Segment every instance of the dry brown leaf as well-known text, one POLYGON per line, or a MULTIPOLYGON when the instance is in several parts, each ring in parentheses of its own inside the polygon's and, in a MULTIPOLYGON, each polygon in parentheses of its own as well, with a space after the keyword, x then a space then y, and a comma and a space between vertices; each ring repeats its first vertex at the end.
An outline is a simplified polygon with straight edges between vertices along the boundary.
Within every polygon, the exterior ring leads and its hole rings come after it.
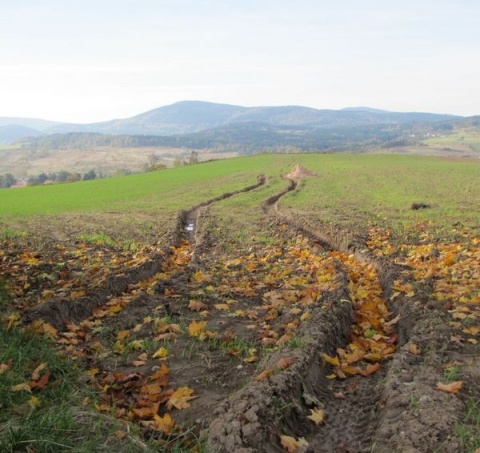
POLYGON ((293 364, 294 360, 293 357, 284 357, 280 359, 279 359, 276 365, 277 368, 281 369, 285 369, 289 367, 293 364))
POLYGON ((444 392, 451 393, 455 394, 458 393, 461 388, 463 384, 463 381, 456 381, 448 384, 438 383, 437 384, 437 389, 444 392))
POLYGON ((365 369, 365 373, 367 376, 372 374, 379 370, 380 368, 380 363, 376 362, 378 363, 372 364, 368 364, 365 369))
POLYGON ((256 378, 257 381, 262 381, 266 379, 272 375, 273 374, 273 370, 271 369, 267 369, 265 370, 259 374, 256 378))
POLYGON ((6 372, 10 367, 9 365, 2 363, 0 365, 0 375, 6 372))
POLYGON ((31 381, 29 385, 31 389, 44 389, 48 384, 51 373, 50 371, 47 371, 42 377, 37 380, 31 381))
POLYGON ((188 308, 193 311, 197 311, 197 312, 208 309, 208 305, 198 300, 192 299, 189 303, 188 308))

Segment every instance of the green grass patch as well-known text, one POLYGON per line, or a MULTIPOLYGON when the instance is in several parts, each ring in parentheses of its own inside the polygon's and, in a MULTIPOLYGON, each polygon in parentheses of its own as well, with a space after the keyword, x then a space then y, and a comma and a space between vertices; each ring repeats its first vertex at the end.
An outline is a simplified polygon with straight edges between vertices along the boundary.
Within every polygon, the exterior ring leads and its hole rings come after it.
POLYGON ((94 397, 78 381, 79 371, 73 362, 58 355, 52 345, 44 339, 24 332, 17 328, 8 330, 3 323, 0 327, 0 365, 3 364, 0 376, 0 451, 5 452, 27 451, 44 452, 73 451, 77 452, 108 451, 142 451, 137 441, 127 436, 121 440, 114 434, 122 428, 118 422, 102 415, 83 405, 84 397, 94 397), (32 378, 32 372, 42 363, 46 364, 44 370, 51 373, 48 383, 44 389, 35 389, 30 392, 23 390, 14 391, 17 385, 28 383, 32 378))
POLYGON ((480 400, 472 399, 467 402, 466 412, 464 420, 455 424, 454 431, 458 437, 462 448, 461 452, 475 452, 480 446, 480 400))

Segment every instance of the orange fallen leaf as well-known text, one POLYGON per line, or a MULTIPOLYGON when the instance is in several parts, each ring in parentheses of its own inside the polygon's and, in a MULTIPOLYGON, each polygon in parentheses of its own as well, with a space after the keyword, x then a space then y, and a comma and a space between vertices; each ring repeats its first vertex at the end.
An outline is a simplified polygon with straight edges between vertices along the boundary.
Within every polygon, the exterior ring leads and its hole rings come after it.
POLYGON ((157 413, 159 405, 158 404, 154 404, 153 406, 148 407, 136 408, 132 408, 132 410, 131 410, 135 417, 131 417, 134 418, 143 420, 148 419, 152 419, 157 413))
POLYGON ((30 382, 29 385, 31 389, 44 389, 48 384, 51 373, 50 371, 47 371, 42 377, 37 380, 33 381, 30 382))
POLYGON ((156 380, 164 376, 168 375, 169 371, 169 370, 168 366, 164 363, 163 362, 159 370, 149 377, 149 380, 156 380))
POLYGON ((126 338, 130 335, 130 330, 122 330, 117 333, 117 338, 118 340, 122 340, 126 338))
POLYGON ((8 364, 1 363, 0 366, 0 375, 6 372, 10 367, 8 364))
POLYGON ((193 390, 188 387, 179 387, 170 397, 167 403, 167 409, 171 410, 173 406, 178 409, 185 409, 191 406, 190 405, 189 401, 199 397, 193 395, 193 390))
POLYGON ((379 370, 380 368, 380 363, 376 362, 378 363, 372 364, 368 364, 365 369, 365 373, 367 376, 372 374, 379 370))
POLYGON ((296 439, 290 436, 285 435, 281 435, 280 438, 282 447, 289 453, 297 453, 300 448, 302 447, 306 447, 308 446, 308 442, 302 437, 303 438, 296 439))
POLYGON ((257 381, 263 381, 269 377, 273 374, 273 370, 271 369, 267 369, 265 370, 259 374, 256 378, 257 381))
POLYGON ((159 395, 161 392, 161 386, 157 383, 153 383, 151 384, 147 384, 142 386, 140 390, 140 393, 144 394, 153 395, 159 395))
POLYGON ((215 304, 214 306, 217 310, 222 311, 226 311, 230 309, 229 305, 224 303, 222 304, 215 304))
POLYGON ((276 365, 276 367, 281 369, 285 369, 291 366, 294 361, 293 357, 284 357, 280 359, 279 359, 276 365))
POLYGON ((437 389, 441 391, 455 394, 458 393, 461 388, 463 384, 463 381, 456 381, 448 384, 438 383, 437 384, 437 389))
POLYGON ((315 409, 311 409, 311 413, 312 414, 307 417, 308 418, 313 421, 316 425, 319 425, 323 423, 325 416, 325 410, 317 408, 313 408, 315 409))

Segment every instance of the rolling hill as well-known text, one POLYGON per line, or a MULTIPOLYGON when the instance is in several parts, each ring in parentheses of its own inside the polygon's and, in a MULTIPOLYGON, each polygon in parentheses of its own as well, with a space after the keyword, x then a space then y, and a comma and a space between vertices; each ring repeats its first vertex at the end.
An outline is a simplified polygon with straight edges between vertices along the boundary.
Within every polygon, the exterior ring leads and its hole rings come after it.
MULTIPOLYGON (((453 120, 459 118, 452 115, 413 112, 409 113, 390 112, 363 107, 338 110, 322 110, 299 106, 259 107, 247 107, 198 101, 184 101, 165 106, 128 118, 88 124, 53 123, 48 121, 20 118, 0 118, 0 125, 17 125, 31 128, 36 131, 25 131, 24 137, 42 134, 74 133, 79 132, 118 135, 147 135, 168 136, 188 134, 243 123, 261 123, 271 126, 291 126, 307 128, 330 128, 367 126, 383 124, 394 124, 427 123, 453 120)), ((0 132, 0 141, 6 142, 7 138, 0 132)))

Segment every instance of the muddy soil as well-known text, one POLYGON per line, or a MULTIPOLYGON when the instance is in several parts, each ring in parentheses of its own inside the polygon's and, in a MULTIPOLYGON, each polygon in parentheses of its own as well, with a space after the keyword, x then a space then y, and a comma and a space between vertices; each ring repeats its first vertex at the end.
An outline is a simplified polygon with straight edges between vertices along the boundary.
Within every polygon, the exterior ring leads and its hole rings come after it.
POLYGON ((270 255, 253 244, 237 244, 227 257, 220 233, 204 228, 204 219, 210 215, 209 206, 226 198, 263 187, 265 178, 237 193, 228 193, 179 214, 164 246, 156 250, 147 262, 120 275, 113 275, 103 288, 74 301, 56 299, 26 310, 22 317, 27 325, 40 319, 59 330, 59 347, 74 357, 88 370, 97 369, 84 380, 91 385, 100 386, 110 379, 129 379, 130 389, 126 394, 105 394, 104 405, 117 404, 119 418, 128 418, 128 410, 138 399, 133 381, 145 382, 158 371, 161 363, 169 364, 167 389, 192 388, 195 396, 187 409, 171 411, 177 427, 175 433, 153 432, 137 419, 145 434, 169 445, 175 437, 192 446, 190 437, 205 438, 208 452, 287 452, 281 436, 288 436, 298 443, 290 451, 309 452, 459 452, 463 448, 453 426, 462 421, 469 398, 478 398, 480 387, 478 350, 474 344, 452 340, 458 332, 449 323, 445 307, 429 299, 427 292, 413 298, 394 292, 394 281, 412 282, 411 270, 374 255, 360 236, 340 231, 323 231, 281 211, 281 198, 299 188, 298 179, 309 175, 287 177, 285 189, 267 200, 259 212, 259 223, 268 235, 275 238, 276 255, 270 255), (382 298, 388 301, 389 319, 393 320, 391 338, 396 350, 383 361, 379 370, 369 375, 332 376, 333 365, 324 359, 348 345, 359 321, 351 288, 357 277, 356 268, 378 275, 382 298), (265 302, 280 290, 297 298, 306 296, 300 290, 278 282, 263 283, 260 263, 286 262, 299 279, 305 279, 305 269, 290 256, 286 257, 288 243, 300 239, 310 258, 334 262, 335 272, 329 288, 313 295, 306 309, 291 297, 287 305, 274 299, 270 306, 265 302), (435 386, 446 378, 443 364, 461 363, 465 391, 457 395, 438 391, 435 386), (208 321, 205 340, 186 334, 191 322, 208 321), (161 362, 153 358, 153 352, 163 344, 168 350, 168 358, 161 362), (310 418, 313 409, 324 411, 324 420, 316 424, 310 418), (292 313, 309 314, 298 323, 292 313), (255 256, 255 265, 246 269, 249 256, 255 256))

